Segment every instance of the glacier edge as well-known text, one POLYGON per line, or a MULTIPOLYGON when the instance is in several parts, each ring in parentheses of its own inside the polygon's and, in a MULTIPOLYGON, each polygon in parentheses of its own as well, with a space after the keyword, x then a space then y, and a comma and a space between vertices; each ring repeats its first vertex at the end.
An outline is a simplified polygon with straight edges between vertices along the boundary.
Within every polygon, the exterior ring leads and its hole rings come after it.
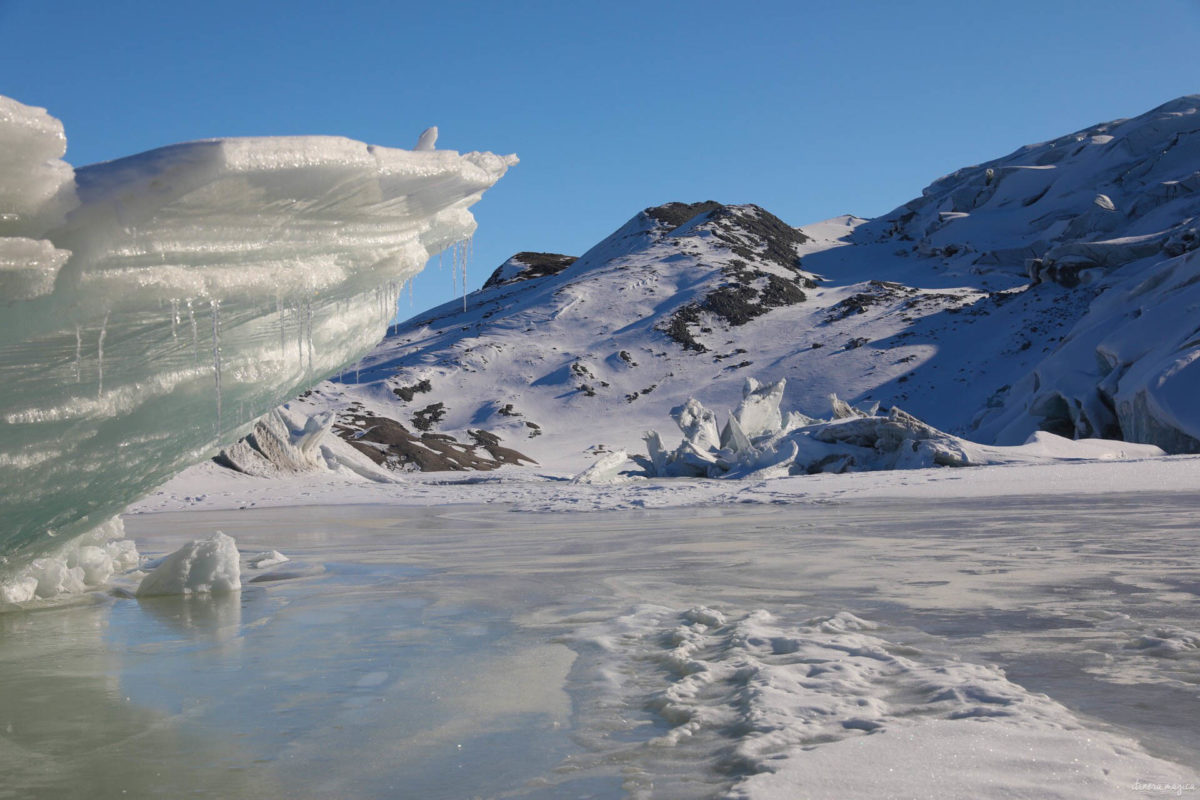
POLYGON ((60 123, 43 110, 0 98, 0 339, 0 528, 0 561, 10 571, 101 525, 155 486, 245 433, 259 416, 363 356, 383 337, 401 288, 434 254, 470 238, 477 225, 468 208, 515 163, 516 157, 442 150, 406 151, 326 136, 219 139, 179 144, 76 170, 61 160, 67 143, 60 123))

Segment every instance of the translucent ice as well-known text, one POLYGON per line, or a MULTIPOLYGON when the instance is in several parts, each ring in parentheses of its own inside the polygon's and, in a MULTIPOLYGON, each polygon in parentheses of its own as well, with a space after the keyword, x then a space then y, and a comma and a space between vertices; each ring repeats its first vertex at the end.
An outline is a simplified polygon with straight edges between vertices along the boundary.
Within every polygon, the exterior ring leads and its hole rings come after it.
POLYGON ((361 357, 385 334, 402 282, 419 271, 431 255, 469 237, 476 225, 468 209, 516 160, 514 156, 434 150, 417 152, 377 147, 337 137, 290 137, 210 140, 176 145, 74 171, 60 159, 66 145, 61 124, 43 111, 0 97, 0 386, 0 558, 21 565, 104 521, 169 476, 249 432, 253 419, 361 357))
POLYGON ((12 564, 0 578, 0 607, 9 604, 24 604, 36 599, 47 600, 62 594, 74 594, 103 587, 114 574, 130 570, 137 566, 139 557, 134 542, 124 538, 124 527, 120 518, 114 518, 96 527, 84 535, 65 541, 29 562, 12 564))
POLYGON ((432 126, 423 131, 414 149, 416 151, 430 151, 435 149, 436 141, 438 137, 438 127, 432 126))

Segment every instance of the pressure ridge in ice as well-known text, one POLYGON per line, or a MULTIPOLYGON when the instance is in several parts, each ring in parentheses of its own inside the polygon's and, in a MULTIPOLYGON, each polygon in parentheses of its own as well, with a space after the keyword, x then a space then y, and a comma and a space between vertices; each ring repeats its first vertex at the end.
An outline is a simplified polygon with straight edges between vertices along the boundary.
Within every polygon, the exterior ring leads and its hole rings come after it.
MULTIPOLYGON (((780 407, 786 385, 785 378, 762 387, 754 378, 746 379, 742 402, 719 429, 717 415, 693 398, 671 412, 685 439, 674 449, 667 451, 658 432, 645 433, 648 457, 640 460, 645 472, 652 477, 764 478, 787 475, 936 467, 957 467, 1079 459, 1148 458, 1165 454, 1155 445, 1093 439, 1075 441, 1046 432, 1036 432, 1024 445, 1007 447, 984 445, 945 433, 895 407, 880 415, 878 404, 858 409, 831 395, 832 419, 816 420, 796 412, 782 413, 780 407)), ((616 478, 624 463, 623 452, 600 460, 576 479, 582 483, 616 478)))
POLYGON ((411 152, 325 136, 209 140, 176 145, 75 171, 61 159, 66 144, 61 124, 44 111, 0 97, 0 386, 0 520, 0 558, 25 563, 54 544, 98 526, 146 491, 246 432, 257 417, 365 354, 385 334, 401 284, 421 269, 431 255, 471 236, 476 224, 468 210, 517 158, 433 149, 411 152))

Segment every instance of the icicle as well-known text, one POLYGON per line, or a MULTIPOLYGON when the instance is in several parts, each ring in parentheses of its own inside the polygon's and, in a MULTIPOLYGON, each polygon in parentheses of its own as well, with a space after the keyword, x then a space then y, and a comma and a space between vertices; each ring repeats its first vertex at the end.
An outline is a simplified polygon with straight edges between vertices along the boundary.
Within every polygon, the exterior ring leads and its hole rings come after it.
POLYGON ((200 359, 199 350, 198 328, 193 307, 192 302, 189 298, 186 302, 193 340, 193 350, 196 363, 198 364, 200 359))
POLYGON ((276 308, 279 319, 279 328, 281 351, 281 360, 285 358, 286 354, 286 335, 285 312, 282 302, 282 297, 278 293, 276 296, 276 308))
POLYGON ((292 309, 295 315, 297 327, 297 332, 298 364, 302 370, 304 361, 304 351, 303 347, 304 343, 303 320, 300 306, 297 305, 292 309))
POLYGON ((311 299, 306 297, 305 302, 305 318, 307 333, 308 363, 308 372, 313 372, 313 317, 311 299))
POLYGON ((213 366, 216 392, 217 430, 219 436, 221 428, 222 406, 222 387, 221 374, 222 370, 220 342, 220 325, 219 316, 220 302, 214 299, 210 301, 212 328, 212 340, 213 366))
POLYGON ((107 323, 109 318, 109 312, 106 312, 98 337, 98 389, 97 398, 102 397, 103 393, 103 347, 106 336, 107 323))
POLYGON ((467 268, 473 246, 473 237, 469 236, 454 245, 455 274, 456 280, 461 274, 461 286, 463 305, 463 311, 467 310, 468 279, 467 268))
POLYGON ((172 340, 177 343, 178 338, 177 331, 179 320, 178 299, 171 299, 171 310, 172 340))
POLYGON ((75 353, 75 363, 74 367, 75 371, 76 382, 81 383, 81 372, 82 338, 81 331, 81 327, 76 324, 75 331, 75 338, 76 342, 75 353))

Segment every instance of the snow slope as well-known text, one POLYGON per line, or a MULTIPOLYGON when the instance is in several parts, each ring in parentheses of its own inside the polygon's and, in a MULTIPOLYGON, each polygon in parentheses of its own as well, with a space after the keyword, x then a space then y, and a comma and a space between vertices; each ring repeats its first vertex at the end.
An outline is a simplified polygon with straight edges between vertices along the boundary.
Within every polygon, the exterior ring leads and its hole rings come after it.
MULTIPOLYGON (((348 411, 467 443, 482 430, 547 467, 576 471, 605 450, 640 452, 642 431, 669 426, 668 414, 691 396, 715 411, 734 408, 749 375, 766 384, 787 378, 783 408, 825 418, 831 391, 849 401, 897 406, 937 428, 986 444, 1019 445, 1039 429, 1067 437, 1102 437, 1154 444, 1172 453, 1200 450, 1200 416, 1188 400, 1194 393, 1195 323, 1190 319, 1200 276, 1195 224, 1200 210, 1200 95, 1179 99, 1132 120, 1103 124, 941 178, 915 200, 874 221, 846 216, 795 229, 756 206, 675 203, 643 211, 579 258, 526 252, 508 261, 478 292, 415 317, 392 330, 386 341, 354 369, 291 407, 298 412, 348 411)), ((376 463, 403 469, 417 467, 410 456, 380 449, 376 463)))
POLYGON ((402 282, 420 270, 430 256, 470 236, 476 225, 468 209, 517 159, 488 153, 414 152, 372 146, 333 136, 225 139, 180 144, 75 171, 61 159, 67 145, 61 124, 43 110, 0 98, 0 421, 0 564, 13 557, 22 562, 99 525, 150 489, 248 431, 254 419, 370 350, 384 334, 402 282))

